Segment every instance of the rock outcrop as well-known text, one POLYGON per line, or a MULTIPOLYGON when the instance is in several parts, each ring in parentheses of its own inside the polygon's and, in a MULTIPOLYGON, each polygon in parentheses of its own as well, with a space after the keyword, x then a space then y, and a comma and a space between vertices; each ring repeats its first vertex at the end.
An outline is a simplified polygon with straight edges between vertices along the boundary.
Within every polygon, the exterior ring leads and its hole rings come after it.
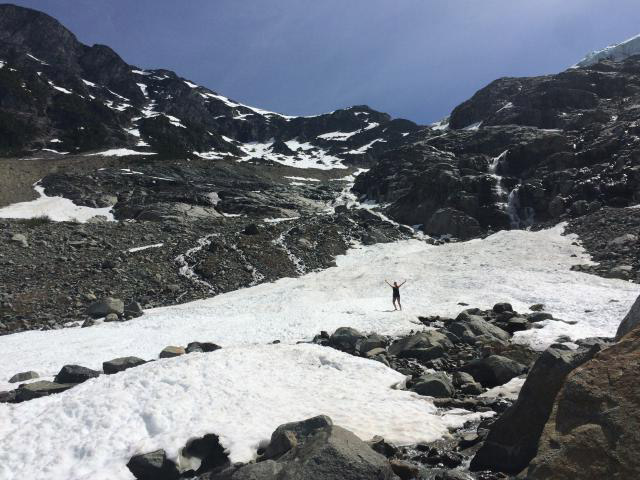
POLYGON ((535 456, 539 438, 552 409, 553 403, 567 375, 591 356, 590 351, 572 351, 552 347, 546 350, 538 359, 531 369, 515 403, 504 412, 491 426, 486 440, 471 462, 471 470, 493 470, 513 474, 517 474, 526 467, 531 459, 535 456))
POLYGON ((640 469, 640 459, 637 454, 637 447, 640 443, 640 383, 636 380, 640 362, 640 328, 636 327, 616 344, 599 352, 595 357, 572 372, 557 396, 551 415, 544 428, 538 447, 537 454, 528 467, 526 478, 536 480, 552 478, 562 480, 581 478, 636 478, 640 469))

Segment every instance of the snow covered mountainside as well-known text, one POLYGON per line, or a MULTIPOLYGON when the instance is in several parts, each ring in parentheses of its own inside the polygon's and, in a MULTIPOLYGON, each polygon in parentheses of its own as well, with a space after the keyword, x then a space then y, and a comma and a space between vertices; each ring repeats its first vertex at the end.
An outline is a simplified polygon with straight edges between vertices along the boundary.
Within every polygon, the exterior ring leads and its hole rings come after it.
POLYGON ((603 49, 592 52, 587 55, 574 66, 576 67, 584 67, 593 65, 603 60, 618 61, 622 61, 634 55, 640 55, 640 35, 635 36, 617 44, 611 45, 603 49))

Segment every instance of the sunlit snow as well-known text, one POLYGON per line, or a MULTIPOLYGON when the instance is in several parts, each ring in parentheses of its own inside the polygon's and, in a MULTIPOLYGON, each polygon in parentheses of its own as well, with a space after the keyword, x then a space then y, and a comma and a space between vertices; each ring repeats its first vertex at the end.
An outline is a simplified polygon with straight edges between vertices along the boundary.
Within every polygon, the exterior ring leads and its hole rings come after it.
POLYGON ((111 149, 101 152, 90 154, 88 156, 114 156, 121 157, 119 156, 138 155, 155 155, 158 153, 152 152, 144 152, 136 151, 131 149, 123 148, 118 148, 114 149, 111 149))
POLYGON ((280 424, 324 414, 365 440, 381 434, 388 441, 402 444, 435 440, 447 434, 448 427, 460 427, 466 421, 480 418, 482 414, 463 412, 439 413, 430 401, 413 393, 392 388, 404 382, 404 376, 377 362, 354 357, 329 348, 312 345, 265 345, 227 348, 208 354, 191 354, 178 358, 162 360, 117 374, 93 379, 64 393, 16 405, 0 404, 0 477, 4 480, 28 479, 33 480, 116 480, 133 479, 125 465, 132 455, 164 448, 170 458, 175 458, 188 439, 214 432, 229 451, 231 462, 252 460, 259 446, 268 440, 273 430, 280 424), (29 448, 15 448, 26 444, 29 448))

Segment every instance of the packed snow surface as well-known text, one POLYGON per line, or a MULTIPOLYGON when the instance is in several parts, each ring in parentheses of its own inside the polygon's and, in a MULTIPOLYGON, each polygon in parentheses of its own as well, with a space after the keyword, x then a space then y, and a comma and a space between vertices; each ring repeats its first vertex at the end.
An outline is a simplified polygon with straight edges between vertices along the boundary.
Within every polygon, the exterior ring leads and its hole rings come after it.
POLYGON ((111 211, 113 207, 98 208, 76 205, 69 199, 62 197, 50 197, 45 194, 42 186, 36 185, 34 188, 40 196, 38 199, 13 204, 0 209, 0 218, 19 218, 26 219, 46 216, 53 221, 77 221, 82 223, 96 216, 102 216, 111 221, 116 221, 111 211))
POLYGON ((618 44, 612 45, 598 51, 595 51, 587 55, 573 67, 586 67, 597 63, 603 60, 621 61, 631 56, 640 54, 640 34, 618 44))
POLYGON ((324 413, 366 441, 377 434, 392 442, 400 444, 435 440, 447 434, 447 427, 460 427, 465 421, 481 417, 467 412, 439 413, 429 400, 410 392, 392 388, 404 381, 404 376, 377 362, 354 357, 329 348, 313 345, 263 345, 226 348, 209 354, 191 354, 177 358, 158 361, 117 374, 93 379, 64 393, 15 405, 0 404, 0 477, 4 480, 121 480, 134 478, 125 466, 131 456, 163 448, 170 458, 177 458, 180 450, 189 439, 211 433, 219 435, 222 445, 229 451, 231 462, 246 462, 253 458, 258 447, 265 443, 278 425, 324 413))

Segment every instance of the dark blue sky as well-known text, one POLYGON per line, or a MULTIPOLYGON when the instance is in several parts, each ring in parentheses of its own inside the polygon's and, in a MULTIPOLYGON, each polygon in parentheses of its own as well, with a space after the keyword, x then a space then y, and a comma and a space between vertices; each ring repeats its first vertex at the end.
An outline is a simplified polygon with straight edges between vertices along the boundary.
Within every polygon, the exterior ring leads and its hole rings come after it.
POLYGON ((101 43, 111 46, 128 62, 144 68, 166 68, 238 101, 287 114, 317 114, 358 103, 421 123, 436 121, 488 82, 501 76, 525 76, 557 72, 581 59, 586 53, 640 33, 640 4, 635 0, 27 0, 14 2, 44 11, 59 19, 86 44, 101 43))

